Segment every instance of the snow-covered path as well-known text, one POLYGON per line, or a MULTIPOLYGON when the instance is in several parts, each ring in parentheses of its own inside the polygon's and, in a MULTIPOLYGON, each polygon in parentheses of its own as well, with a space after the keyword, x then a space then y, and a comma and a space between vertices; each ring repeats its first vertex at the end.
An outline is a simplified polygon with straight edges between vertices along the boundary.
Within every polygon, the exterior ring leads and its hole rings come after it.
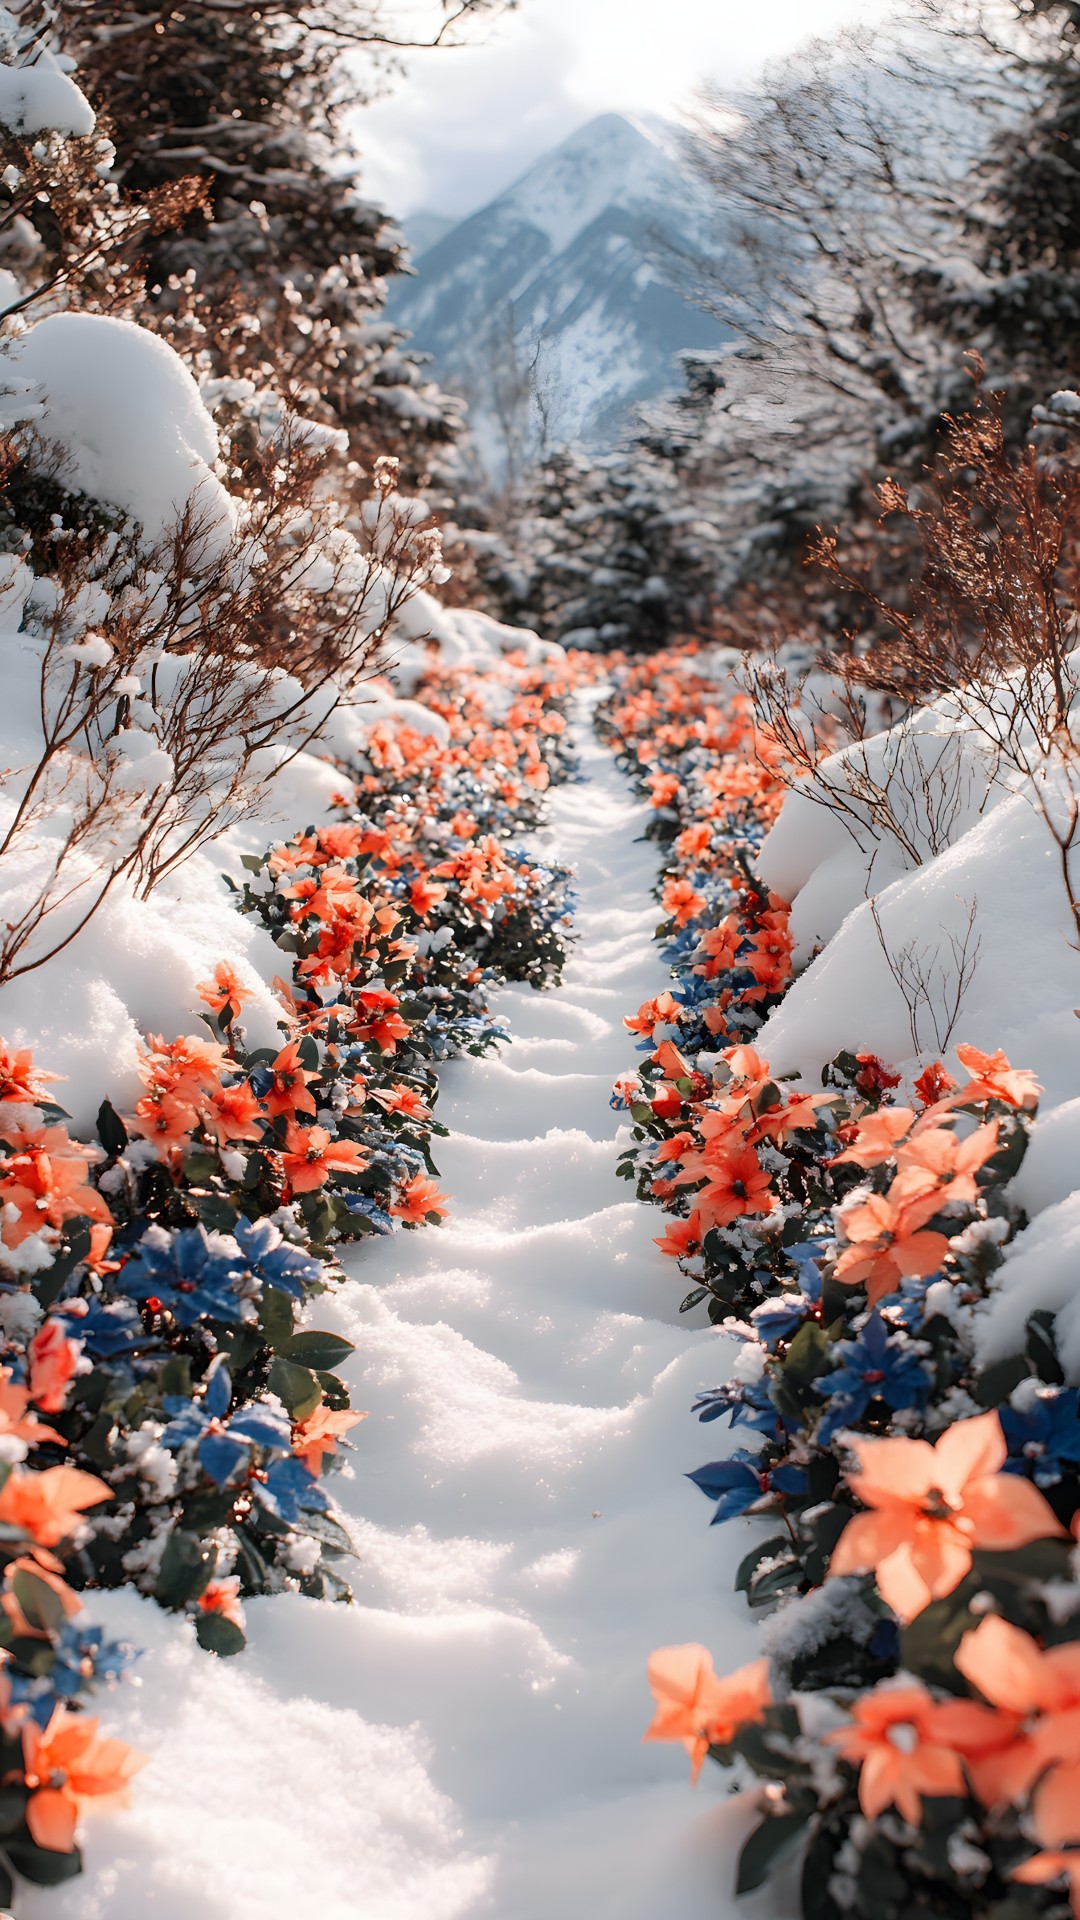
POLYGON ((691 1396, 726 1373, 716 1336, 678 1322, 679 1277, 651 1243, 657 1220, 618 1182, 610 1083, 631 1057, 622 1015, 665 984, 652 944, 654 853, 636 840, 646 818, 605 751, 583 732, 584 782, 554 794, 547 843, 579 871, 576 946, 558 992, 509 991, 500 1004, 515 1038, 497 1057, 449 1066, 438 1111, 452 1138, 436 1144, 442 1184, 454 1198, 448 1225, 368 1246, 355 1259, 355 1282, 317 1312, 354 1341, 353 1400, 372 1416, 357 1431, 352 1477, 333 1479, 362 1553, 352 1609, 285 1596, 249 1605, 250 1652, 219 1665, 190 1648, 185 1630, 130 1595, 95 1596, 95 1612, 146 1646, 141 1694, 108 1702, 118 1732, 160 1753, 141 1783, 134 1812, 90 1828, 86 1877, 61 1894, 30 1895, 27 1917, 187 1920, 473 1920, 683 1920, 725 1913, 724 1868, 746 1813, 720 1801, 722 1778, 712 1772, 692 1800, 679 1751, 640 1743, 649 1712, 644 1663, 653 1645, 704 1638, 724 1670, 757 1652, 754 1622, 731 1592, 731 1569, 746 1546, 742 1524, 710 1532, 707 1507, 681 1474, 730 1442, 688 1420, 691 1396))

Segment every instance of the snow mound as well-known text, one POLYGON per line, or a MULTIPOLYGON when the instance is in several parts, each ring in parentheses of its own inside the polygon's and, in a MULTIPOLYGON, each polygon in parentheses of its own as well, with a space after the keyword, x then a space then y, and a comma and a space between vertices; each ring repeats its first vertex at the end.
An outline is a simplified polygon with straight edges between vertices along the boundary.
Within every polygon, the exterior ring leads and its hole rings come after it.
POLYGON ((0 124, 15 134, 24 136, 49 131, 83 137, 90 136, 97 121, 89 102, 75 83, 46 53, 35 65, 16 67, 0 64, 0 124))
POLYGON ((188 510, 202 536, 202 558, 208 563, 225 551, 235 527, 235 505, 213 470, 219 454, 217 430, 184 363, 165 342, 130 322, 99 315, 64 312, 41 319, 8 349, 0 379, 0 413, 8 425, 32 424, 57 477, 65 485, 119 509, 141 525, 151 544, 165 539, 188 510))
MULTIPOLYGON (((958 978, 947 936, 962 937, 972 901, 977 905, 973 939, 979 942, 973 973, 957 1017, 954 1037, 991 1051, 1000 1045, 1016 1064, 1034 1069, 1044 1088, 1044 1111, 1072 1097, 1080 1080, 1080 1025, 1072 1010, 1078 999, 1075 951, 1070 943, 1069 916, 1052 843, 1045 827, 1022 795, 1006 798, 951 847, 882 888, 876 898, 884 945, 894 959, 911 946, 937 969, 935 980, 954 992, 958 978)), ((843 1049, 877 1052, 905 1071, 942 1054, 941 1033, 924 1007, 916 1013, 920 1044, 913 1044, 908 1004, 894 978, 868 902, 861 898, 820 954, 792 986, 785 1000, 762 1027, 757 1044, 779 1073, 798 1073, 817 1083, 822 1066, 843 1049)), ((773 886, 773 865, 764 867, 773 886)))

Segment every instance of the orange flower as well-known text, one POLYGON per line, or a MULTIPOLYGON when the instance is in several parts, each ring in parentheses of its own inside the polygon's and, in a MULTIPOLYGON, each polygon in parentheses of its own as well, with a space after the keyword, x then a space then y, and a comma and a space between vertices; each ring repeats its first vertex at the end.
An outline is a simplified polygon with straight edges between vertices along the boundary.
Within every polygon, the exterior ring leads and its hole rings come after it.
POLYGON ((728 1746, 741 1726, 760 1722, 772 1699, 768 1679, 768 1661, 763 1658, 742 1667, 722 1680, 715 1674, 711 1657, 704 1647, 691 1643, 657 1650, 650 1658, 648 1668, 649 1684, 658 1708, 643 1738, 647 1741, 680 1741, 691 1756, 691 1778, 697 1780, 710 1745, 728 1746))
POLYGON ((662 903, 666 912, 674 917, 677 926, 681 927, 694 918, 705 908, 706 902, 705 896, 696 891, 689 880, 670 877, 665 881, 662 893, 662 903))
POLYGON ((849 1243, 838 1256, 834 1276, 844 1285, 866 1284, 869 1306, 896 1289, 903 1277, 931 1275, 941 1264, 949 1248, 948 1238, 939 1232, 922 1230, 943 1201, 937 1191, 903 1201, 903 1196, 892 1197, 898 1183, 894 1181, 888 1195, 874 1194, 836 1210, 835 1217, 849 1243))
POLYGON ((64 1126, 44 1128, 20 1129, 10 1137, 15 1150, 0 1166, 0 1205, 10 1205, 18 1210, 19 1219, 4 1221, 3 1238, 13 1248, 46 1225, 58 1228, 69 1218, 80 1215, 111 1224, 113 1216, 101 1195, 86 1183, 88 1152, 71 1141, 64 1126))
POLYGON ((45 1085, 58 1080, 62 1077, 34 1067, 31 1049, 13 1051, 6 1042, 0 1040, 0 1103, 11 1102, 32 1106, 40 1103, 45 1085))
MULTIPOLYGON (((1076 1814, 1080 1753, 1080 1643, 1070 1642, 1043 1650, 1032 1636, 993 1614, 962 1636, 954 1656, 955 1667, 998 1710, 999 1718, 1016 1730, 1007 1749, 971 1771, 977 1794, 989 1806, 1019 1803, 1048 1764, 1060 1768, 1065 1777, 1046 1798, 1041 1786, 1036 1798, 1048 1828, 1038 1836, 1049 1845, 1065 1839, 1080 1838, 1076 1814), (1023 1727, 1033 1714, 1043 1716, 1026 1732, 1023 1727), (1058 1816, 1065 1812, 1064 1828, 1058 1816)), ((1043 1785, 1049 1790, 1053 1774, 1043 1785)))
POLYGON ((678 1119, 682 1110, 682 1098, 674 1086, 662 1085, 659 1090, 649 1101, 650 1107, 659 1119, 668 1120, 678 1119))
POLYGON ((899 1196, 924 1192, 940 1192, 942 1200, 973 1202, 979 1197, 974 1175, 997 1151, 999 1123, 995 1120, 979 1127, 962 1141, 949 1127, 937 1126, 918 1132, 899 1149, 896 1155, 900 1176, 891 1190, 899 1196))
POLYGON ((956 1047, 957 1056, 973 1077, 965 1087, 959 1089, 954 1098, 954 1104, 993 1099, 1003 1101, 1019 1109, 1036 1107, 1041 1089, 1033 1071, 1012 1068, 1004 1052, 1000 1048, 993 1055, 988 1055, 969 1045, 961 1044, 956 1047))
POLYGON ((166 1158, 172 1149, 182 1146, 189 1138, 200 1118, 195 1106, 168 1093, 158 1096, 146 1096, 137 1103, 131 1124, 135 1130, 154 1143, 162 1158, 166 1158))
POLYGON ((306 1418, 292 1427, 292 1451, 304 1464, 313 1475, 321 1474, 324 1457, 335 1453, 337 1439, 368 1416, 364 1413, 346 1409, 333 1412, 323 1401, 306 1418))
POLYGON ((266 1117, 249 1082, 242 1080, 233 1085, 216 1089, 210 1094, 208 1104, 202 1108, 200 1116, 206 1128, 220 1144, 239 1141, 258 1141, 265 1130, 266 1117))
POLYGON ((43 1731, 32 1720, 22 1727, 23 1756, 26 1784, 30 1792, 26 1818, 31 1835, 37 1845, 51 1851, 68 1854, 74 1845, 76 1823, 89 1799, 104 1805, 123 1806, 128 1803, 127 1790, 131 1779, 148 1760, 121 1741, 100 1738, 97 1720, 58 1706, 43 1731))
POLYGON ((38 1545, 51 1548, 70 1535, 84 1518, 84 1509, 114 1498, 112 1489, 96 1477, 66 1464, 37 1471, 14 1467, 0 1492, 0 1523, 21 1529, 38 1545))
POLYGON ((976 1715, 988 1712, 964 1702, 937 1705, 922 1684, 899 1685, 884 1683, 853 1704, 851 1723, 824 1735, 827 1743, 836 1747, 842 1758, 859 1767, 859 1804, 866 1818, 873 1820, 892 1804, 912 1827, 920 1824, 923 1797, 966 1797, 965 1776, 954 1738, 963 1723, 953 1710, 955 1705, 976 1715))
POLYGON ((28 1348, 30 1376, 30 1397, 44 1412, 53 1413, 62 1411, 66 1404, 69 1387, 76 1374, 80 1355, 80 1346, 67 1336, 60 1321, 47 1317, 34 1336, 28 1348))
POLYGON ((866 1170, 895 1157, 898 1143, 905 1137, 915 1120, 914 1111, 907 1108, 883 1106, 860 1118, 854 1142, 833 1158, 830 1164, 854 1163, 866 1170))
POLYGON ((243 986, 234 968, 228 962, 219 962, 214 969, 213 980, 196 984, 196 992, 214 1015, 221 1015, 227 1007, 231 1009, 230 1020, 236 1016, 245 1002, 251 998, 251 989, 243 986))
POLYGON ((84 1263, 88 1271, 99 1276, 120 1270, 123 1264, 122 1260, 110 1260, 106 1258, 111 1242, 113 1233, 113 1225, 98 1223, 91 1226, 89 1251, 85 1258, 84 1263))
POLYGON ((1025 1884, 1044 1885, 1063 1877, 1068 1881, 1071 1906, 1075 1920, 1080 1920, 1080 1851, 1055 1851, 1040 1852, 1011 1870, 1010 1878, 1025 1884))
POLYGON ((149 1035, 147 1050, 138 1062, 140 1075, 153 1098, 168 1094, 193 1105, 201 1094, 218 1085, 222 1074, 232 1064, 224 1047, 218 1043, 193 1036, 182 1036, 167 1044, 161 1036, 149 1035))
POLYGON ((624 1025, 630 1030, 651 1039, 656 1025, 675 1023, 680 1008, 668 990, 643 1003, 636 1014, 624 1017, 624 1025))
POLYGON ((855 1514, 833 1548, 828 1576, 873 1571, 879 1592, 901 1621, 911 1620, 933 1600, 952 1592, 971 1566, 973 1548, 1004 1551, 1065 1532, 1040 1492, 1026 1479, 999 1472, 1007 1452, 998 1416, 992 1412, 955 1423, 935 1444, 904 1437, 851 1439, 859 1470, 847 1475, 848 1485, 870 1512, 855 1514))
POLYGON ((751 1047, 745 1044, 732 1047, 724 1051, 723 1057, 729 1067, 733 1081, 744 1099, 751 1098, 767 1084, 770 1078, 769 1064, 751 1047))
POLYGON ((305 1128, 290 1123, 286 1136, 286 1149, 282 1156, 283 1168, 294 1193, 302 1193, 322 1186, 333 1170, 357 1174, 368 1165, 367 1157, 358 1144, 344 1140, 334 1140, 327 1129, 317 1126, 305 1128))
POLYGON ((392 1204, 389 1211, 407 1224, 423 1224, 433 1212, 440 1218, 444 1217, 448 1206, 449 1196, 442 1194, 432 1178, 418 1174, 403 1184, 397 1201, 392 1204))
POLYGON ((430 1110, 417 1090, 401 1083, 397 1083, 388 1088, 371 1088, 371 1098, 389 1114, 400 1113, 410 1118, 425 1119, 430 1117, 430 1110))
POLYGON ((240 1583, 238 1575, 212 1579, 199 1597, 198 1605, 201 1612, 220 1615, 243 1632, 245 1624, 245 1618, 239 1595, 240 1583))
POLYGON ((33 1394, 25 1387, 14 1383, 10 1369, 1 1369, 0 1374, 0 1434, 25 1442, 31 1448, 49 1439, 62 1447, 67 1444, 61 1435, 26 1411, 33 1394))
POLYGON ((769 1213, 774 1203, 769 1176, 761 1167, 752 1148, 744 1147, 731 1152, 722 1162, 719 1173, 710 1177, 709 1184, 695 1196, 702 1220, 706 1227, 725 1227, 744 1215, 769 1213))
POLYGON ((927 1108, 934 1106, 955 1090, 956 1084, 945 1068, 943 1063, 939 1061, 927 1066, 914 1083, 915 1090, 923 1106, 927 1108))
POLYGON ((300 1062, 300 1043, 293 1041, 281 1050, 271 1065, 272 1085, 264 1101, 265 1109, 271 1116, 286 1115, 291 1119, 297 1113, 316 1114, 315 1100, 307 1090, 307 1082, 316 1076, 305 1072, 300 1062))
POLYGON ((672 1220, 663 1237, 653 1239, 663 1253, 674 1257, 690 1257, 701 1245, 702 1229, 700 1214, 696 1208, 686 1220, 672 1220))
POLYGON ((440 904, 447 896, 447 889, 425 876, 419 876, 411 882, 409 893, 409 901, 414 912, 421 918, 426 918, 434 906, 440 904))

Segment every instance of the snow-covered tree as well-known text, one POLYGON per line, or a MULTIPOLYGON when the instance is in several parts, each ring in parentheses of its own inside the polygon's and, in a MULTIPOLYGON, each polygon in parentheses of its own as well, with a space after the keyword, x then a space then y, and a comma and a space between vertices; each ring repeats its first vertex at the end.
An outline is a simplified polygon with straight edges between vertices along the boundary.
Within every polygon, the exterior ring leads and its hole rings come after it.
POLYGON ((481 569, 504 617, 528 625, 567 644, 602 649, 653 650, 676 639, 704 635, 710 631, 715 565, 715 533, 683 494, 677 472, 652 456, 643 440, 631 440, 613 454, 592 459, 577 449, 558 448, 540 465, 507 559, 503 548, 488 556, 481 569))
MULTIPOLYGON (((380 454, 399 458, 410 481, 430 465, 432 450, 454 438, 461 409, 432 382, 423 361, 381 317, 386 276, 405 267, 404 244, 387 217, 364 196, 353 167, 341 164, 349 149, 342 115, 373 85, 376 69, 398 43, 391 13, 347 0, 312 5, 280 0, 258 9, 224 0, 196 0, 172 10, 153 0, 70 0, 65 10, 68 37, 89 94, 106 116, 117 150, 115 179, 127 191, 145 193, 195 176, 206 185, 203 202, 147 250, 148 322, 203 356, 213 373, 273 383, 307 412, 348 433, 350 457, 366 466, 380 454)), ((443 17, 446 32, 488 0, 465 0, 443 17)))

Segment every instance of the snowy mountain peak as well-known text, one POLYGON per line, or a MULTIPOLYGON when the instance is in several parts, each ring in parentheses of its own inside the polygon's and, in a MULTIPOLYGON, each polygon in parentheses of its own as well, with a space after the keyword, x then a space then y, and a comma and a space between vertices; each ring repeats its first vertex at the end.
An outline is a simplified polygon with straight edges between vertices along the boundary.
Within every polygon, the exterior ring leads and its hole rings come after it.
POLYGON ((594 118, 534 164, 519 180, 491 203, 491 210, 506 208, 543 230, 553 250, 560 253, 610 206, 629 206, 653 198, 671 169, 670 162, 642 125, 614 112, 594 118))
POLYGON ((722 330, 677 291, 675 249, 691 250, 703 216, 700 188, 680 164, 677 129, 609 112, 588 122, 529 167, 518 180, 428 248, 414 277, 394 288, 388 312, 432 356, 441 379, 469 399, 478 440, 489 466, 499 466, 499 450, 492 440, 494 416, 505 418, 505 394, 531 367, 533 384, 541 383, 548 430, 555 438, 602 446, 613 441, 633 406, 679 384, 676 357, 680 350, 719 346, 722 330))

